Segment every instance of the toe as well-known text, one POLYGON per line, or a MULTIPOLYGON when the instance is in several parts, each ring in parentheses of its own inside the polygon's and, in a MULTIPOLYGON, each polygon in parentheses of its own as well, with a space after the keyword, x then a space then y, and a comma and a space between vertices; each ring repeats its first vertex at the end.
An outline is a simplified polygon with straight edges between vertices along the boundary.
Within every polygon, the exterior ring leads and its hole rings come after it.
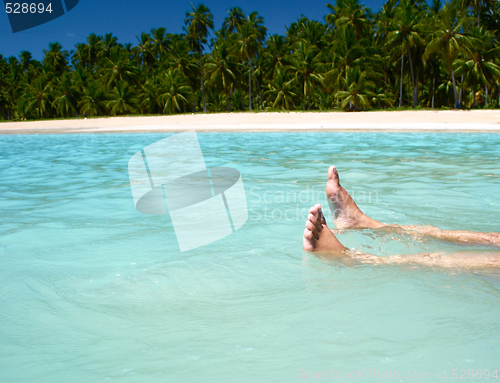
POLYGON ((321 205, 320 204, 316 204, 314 207, 317 213, 315 217, 316 218, 316 222, 315 223, 318 231, 319 233, 322 229, 323 225, 326 225, 326 221, 323 214, 321 205))
POLYGON ((316 227, 315 223, 314 223, 309 220, 306 223, 306 229, 313 233, 315 239, 318 239, 319 237, 319 233, 316 227))
POLYGON ((339 179, 338 172, 335 166, 330 166, 330 167, 328 170, 328 179, 330 180, 337 181, 338 183, 339 179))
POLYGON ((316 219, 320 219, 321 215, 321 211, 322 209, 320 204, 315 204, 315 205, 311 207, 309 211, 310 213, 310 214, 314 215, 316 219))
POLYGON ((310 209, 310 212, 308 216, 308 220, 312 222, 316 227, 319 233, 320 232, 322 228, 322 218, 321 205, 317 204, 310 209))
POLYGON ((310 214, 316 216, 317 212, 317 208, 316 205, 314 206, 312 206, 309 211, 310 214))
POLYGON ((312 207, 311 207, 309 211, 308 217, 308 221, 309 220, 315 224, 316 224, 316 221, 318 221, 320 216, 317 206, 316 205, 312 207))
POLYGON ((315 224, 318 231, 319 232, 321 232, 323 225, 324 224, 326 224, 323 213, 322 212, 321 206, 319 206, 315 224))
POLYGON ((306 228, 304 231, 303 238, 309 241, 315 240, 314 239, 314 235, 311 231, 306 228))

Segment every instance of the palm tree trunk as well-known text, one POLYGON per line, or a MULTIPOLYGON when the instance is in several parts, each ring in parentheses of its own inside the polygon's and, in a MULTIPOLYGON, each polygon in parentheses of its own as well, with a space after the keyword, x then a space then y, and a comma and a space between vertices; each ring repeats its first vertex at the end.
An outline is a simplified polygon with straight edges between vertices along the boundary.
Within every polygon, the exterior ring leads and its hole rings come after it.
POLYGON ((204 86, 203 69, 202 61, 201 56, 201 52, 200 55, 200 64, 201 84, 202 94, 203 110, 205 113, 207 112, 206 99, 204 86))
MULTIPOLYGON (((240 96, 241 95, 243 94, 242 85, 242 81, 238 81, 238 87, 240 96)), ((238 103, 238 108, 242 111, 244 111, 244 103, 242 99, 238 103)))
POLYGON ((476 84, 474 83, 472 90, 473 101, 472 108, 474 108, 476 103, 476 97, 475 86, 476 84))
POLYGON ((261 91, 260 84, 257 77, 255 75, 253 76, 257 86, 259 99, 260 107, 261 111, 262 109, 262 96, 261 91))
POLYGON ((433 77, 432 94, 431 108, 434 108, 435 92, 435 77, 433 77))
POLYGON ((418 105, 419 100, 418 99, 418 95, 419 77, 419 70, 417 66, 416 72, 414 94, 414 99, 415 107, 419 106, 418 105))
POLYGON ((252 94, 251 81, 252 65, 251 60, 252 59, 248 58, 249 66, 249 108, 250 112, 252 109, 252 94))
POLYGON ((488 87, 486 84, 485 91, 485 108, 489 107, 488 106, 488 87))
POLYGON ((226 84, 225 91, 226 101, 229 113, 230 112, 231 112, 230 104, 229 99, 229 93, 227 85, 226 84))
POLYGON ((414 72, 413 68, 411 55, 409 47, 408 48, 408 52, 410 65, 412 82, 413 96, 413 106, 415 109, 416 105, 417 107, 418 101, 416 98, 416 89, 414 72))
POLYGON ((454 74, 454 70, 452 69, 451 71, 453 88, 454 92, 455 106, 456 109, 460 109, 461 108, 460 103, 458 97, 457 91, 455 78, 454 74))
POLYGON ((463 88, 463 74, 461 77, 461 85, 459 95, 459 101, 460 105, 462 104, 462 100, 463 88))
POLYGON ((400 109, 402 105, 403 95, 403 72, 404 58, 404 54, 402 54, 401 63, 401 69, 400 86, 400 94, 399 107, 400 109))

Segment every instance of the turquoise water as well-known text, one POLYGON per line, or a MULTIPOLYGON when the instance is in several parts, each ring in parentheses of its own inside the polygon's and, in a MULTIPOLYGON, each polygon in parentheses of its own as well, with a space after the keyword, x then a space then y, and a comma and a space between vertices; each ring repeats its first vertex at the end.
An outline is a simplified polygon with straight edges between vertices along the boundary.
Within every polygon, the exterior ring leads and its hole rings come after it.
MULTIPOLYGON (((429 372, 433 382, 438 372, 452 380, 452 369, 482 371, 500 369, 500 272, 367 265, 352 267, 320 260, 301 251, 301 240, 307 208, 321 199, 329 164, 338 166, 342 183, 366 213, 381 221, 400 224, 430 224, 444 228, 500 232, 500 135, 488 134, 290 133, 198 134, 207 165, 236 167, 242 174, 250 210, 248 222, 233 235, 201 248, 180 253, 169 217, 144 215, 134 209, 127 172, 127 162, 136 151, 169 135, 155 134, 0 136, 0 382, 90 382, 108 380, 124 382, 290 382, 307 380, 317 372, 354 372, 368 370, 398 374, 429 372)), ((435 240, 365 230, 339 234, 339 239, 348 247, 382 256, 428 252, 500 251, 485 247, 463 247, 435 240)))

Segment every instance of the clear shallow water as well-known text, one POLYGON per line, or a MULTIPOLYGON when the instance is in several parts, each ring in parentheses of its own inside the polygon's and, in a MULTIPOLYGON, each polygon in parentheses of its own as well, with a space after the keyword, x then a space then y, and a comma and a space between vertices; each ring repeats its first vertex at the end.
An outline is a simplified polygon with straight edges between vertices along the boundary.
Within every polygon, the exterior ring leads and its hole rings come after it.
MULTIPOLYGON (((243 176, 250 210, 248 222, 236 233, 220 241, 192 251, 180 253, 169 217, 142 215, 135 210, 128 183, 127 162, 136 151, 168 135, 153 134, 0 136, 0 382, 85 382, 107 380, 130 382, 299 382, 306 372, 338 370, 345 372, 369 369, 385 372, 430 372, 434 382, 437 369, 451 377, 452 369, 500 369, 500 272, 378 266, 349 267, 320 260, 301 252, 301 240, 307 208, 321 199, 329 164, 338 166, 343 184, 366 213, 381 221, 400 224, 432 224, 443 228, 500 232, 500 135, 470 134, 289 133, 291 134, 198 134, 207 165, 237 167, 243 176)), ((486 247, 466 247, 428 239, 417 241, 406 236, 366 231, 341 233, 338 238, 348 247, 384 256, 435 251, 493 251, 486 247)))

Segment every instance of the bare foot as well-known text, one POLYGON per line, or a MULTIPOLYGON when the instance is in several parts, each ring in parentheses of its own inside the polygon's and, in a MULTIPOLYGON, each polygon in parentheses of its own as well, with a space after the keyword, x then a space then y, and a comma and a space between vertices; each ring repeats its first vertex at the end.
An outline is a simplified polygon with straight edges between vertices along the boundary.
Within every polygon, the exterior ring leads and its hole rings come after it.
POLYGON ((381 222, 374 220, 366 215, 361 211, 347 191, 340 185, 338 172, 335 166, 331 166, 328 171, 328 179, 326 187, 326 195, 332 213, 332 217, 338 229, 379 228, 385 226, 381 222))
POLYGON ((342 245, 328 227, 322 213, 321 205, 317 204, 315 206, 311 207, 309 213, 303 237, 303 249, 308 252, 314 252, 331 255, 341 255, 348 249, 342 245))

